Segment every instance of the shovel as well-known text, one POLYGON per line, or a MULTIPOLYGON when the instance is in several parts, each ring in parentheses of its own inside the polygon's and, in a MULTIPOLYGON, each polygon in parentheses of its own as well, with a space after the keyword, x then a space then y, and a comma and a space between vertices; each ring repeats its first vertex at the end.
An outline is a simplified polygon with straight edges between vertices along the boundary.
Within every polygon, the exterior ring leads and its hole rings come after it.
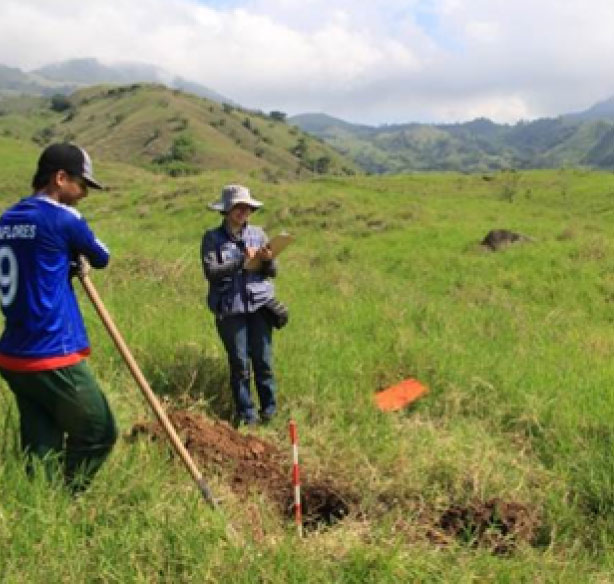
POLYGON ((204 499, 215 510, 218 505, 199 470, 196 466, 173 426, 145 378, 109 314, 106 309, 93 284, 87 274, 82 262, 82 267, 79 272, 79 278, 87 294, 134 378, 163 428, 174 450, 179 456, 199 488, 204 499))

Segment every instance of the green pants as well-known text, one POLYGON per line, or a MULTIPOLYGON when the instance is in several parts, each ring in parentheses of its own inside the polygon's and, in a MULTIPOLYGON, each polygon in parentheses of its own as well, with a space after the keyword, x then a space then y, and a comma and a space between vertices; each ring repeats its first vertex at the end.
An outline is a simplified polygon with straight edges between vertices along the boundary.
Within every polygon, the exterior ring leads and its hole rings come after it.
POLYGON ((74 492, 85 488, 108 456, 117 438, 117 431, 114 418, 107 401, 86 363, 83 361, 75 365, 58 369, 36 372, 17 372, 0 369, 0 373, 7 382, 16 399, 20 416, 21 445, 29 459, 33 455, 42 459, 49 477, 57 470, 57 459, 63 459, 65 482, 74 492))

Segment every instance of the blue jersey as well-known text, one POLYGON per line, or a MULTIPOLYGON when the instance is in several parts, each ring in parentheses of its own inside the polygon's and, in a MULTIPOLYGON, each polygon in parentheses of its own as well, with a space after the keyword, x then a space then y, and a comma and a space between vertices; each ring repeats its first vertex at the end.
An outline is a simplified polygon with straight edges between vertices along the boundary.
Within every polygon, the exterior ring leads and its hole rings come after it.
POLYGON ((75 363, 89 352, 89 343, 84 323, 70 279, 71 264, 82 254, 95 269, 105 267, 109 260, 109 251, 94 235, 84 219, 76 209, 59 203, 41 193, 24 198, 0 216, 0 298, 5 320, 5 328, 0 340, 0 367, 16 370, 35 370, 55 368, 75 363))

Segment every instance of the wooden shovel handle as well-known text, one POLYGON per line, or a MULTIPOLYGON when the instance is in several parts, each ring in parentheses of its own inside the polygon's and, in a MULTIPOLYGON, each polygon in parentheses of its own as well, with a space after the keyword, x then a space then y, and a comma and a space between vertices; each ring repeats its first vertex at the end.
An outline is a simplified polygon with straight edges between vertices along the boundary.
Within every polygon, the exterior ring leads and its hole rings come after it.
POLYGON ((86 273, 80 273, 79 278, 87 294, 94 306, 104 325, 128 367, 130 371, 167 435, 173 448, 180 457, 189 472, 198 486, 204 498, 214 509, 218 506, 206 483, 165 412, 138 366, 123 338, 105 307, 96 289, 86 273))

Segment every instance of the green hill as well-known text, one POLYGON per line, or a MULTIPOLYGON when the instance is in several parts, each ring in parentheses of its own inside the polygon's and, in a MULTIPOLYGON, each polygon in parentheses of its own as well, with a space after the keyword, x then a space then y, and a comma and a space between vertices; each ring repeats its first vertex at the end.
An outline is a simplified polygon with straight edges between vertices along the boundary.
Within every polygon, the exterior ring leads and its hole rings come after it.
POLYGON ((306 131, 322 139, 370 173, 393 173, 426 170, 452 170, 478 172, 515 168, 519 169, 556 168, 567 166, 586 166, 601 169, 610 169, 614 167, 612 154, 614 146, 609 138, 614 130, 614 118, 611 101, 596 105, 583 113, 536 120, 532 122, 520 122, 514 125, 500 125, 483 118, 460 124, 404 124, 375 127, 356 125, 321 114, 308 114, 292 117, 291 121, 306 131))
POLYGON ((39 144, 61 137, 75 138, 85 133, 95 151, 176 175, 197 172, 207 168, 245 168, 265 174, 270 180, 314 174, 393 173, 429 170, 436 171, 490 172, 501 169, 531 169, 579 166, 608 170, 614 168, 614 98, 602 101, 584 111, 510 125, 498 124, 484 118, 456 124, 422 124, 414 123, 374 126, 349 123, 325 114, 301 114, 288 119, 280 112, 262 113, 240 106, 209 88, 165 72, 155 65, 141 64, 105 65, 92 58, 79 58, 48 65, 27 73, 0 64, 0 95, 31 103, 31 96, 49 97, 67 94, 87 86, 71 96, 72 108, 63 115, 46 119, 45 107, 26 118, 11 119, 6 112, 14 112, 9 100, 0 100, 0 132, 36 139, 39 144), (171 90, 157 84, 168 78, 171 90), (90 87, 95 82, 115 85, 90 87))
POLYGON ((268 115, 209 100, 158 85, 135 84, 127 86, 97 86, 80 90, 66 98, 56 99, 55 103, 48 99, 0 100, 0 134, 33 140, 40 145, 57 140, 75 140, 90 150, 94 156, 109 160, 115 160, 178 176, 216 169, 229 169, 255 172, 272 180, 316 174, 351 174, 359 170, 357 166, 317 139, 286 123, 282 114, 268 115))

